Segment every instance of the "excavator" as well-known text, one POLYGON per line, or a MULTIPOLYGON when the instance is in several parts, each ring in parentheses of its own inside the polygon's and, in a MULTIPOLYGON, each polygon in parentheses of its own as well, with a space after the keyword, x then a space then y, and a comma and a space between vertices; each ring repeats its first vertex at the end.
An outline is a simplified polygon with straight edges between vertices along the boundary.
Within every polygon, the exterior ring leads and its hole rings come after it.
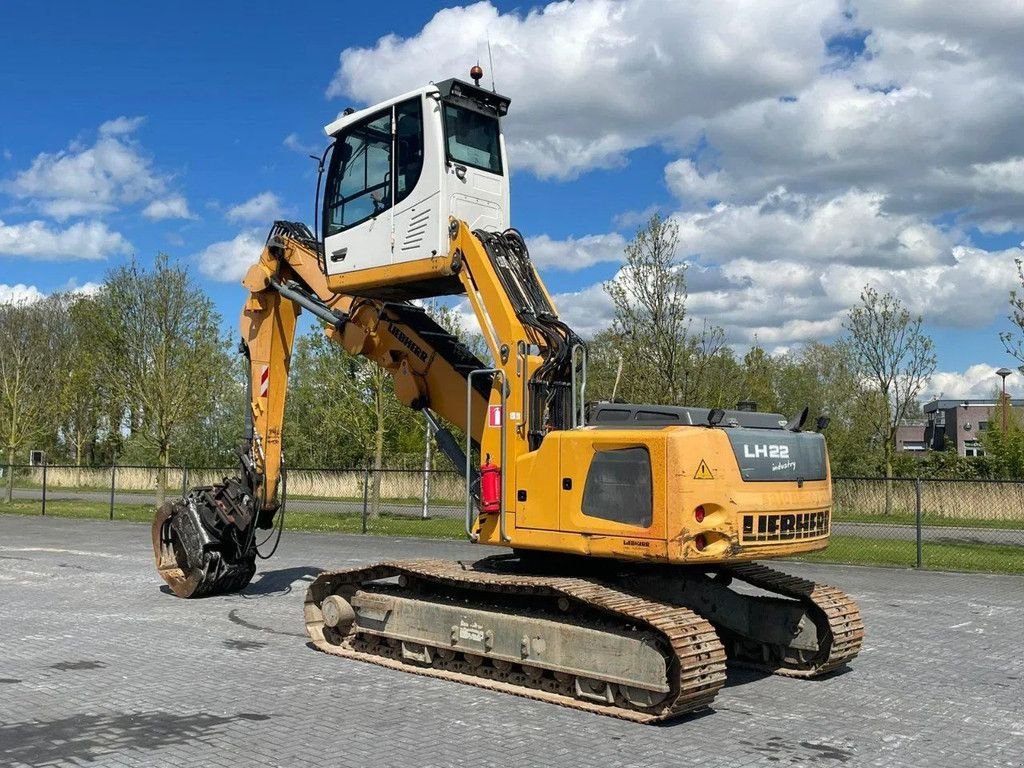
POLYGON ((509 170, 502 127, 511 100, 479 85, 481 69, 475 66, 470 79, 436 82, 359 111, 348 109, 325 129, 330 141, 321 162, 314 230, 295 222, 275 221, 263 251, 242 280, 248 294, 241 317, 241 353, 248 359, 250 404, 239 474, 159 507, 151 529, 157 571, 178 597, 195 598, 241 591, 255 574, 259 531, 280 532, 284 458, 282 440, 289 365, 298 317, 303 309, 316 317, 330 341, 387 369, 399 401, 427 418, 440 449, 466 478, 465 531, 469 541, 503 549, 476 562, 392 561, 320 573, 307 588, 303 617, 312 646, 326 653, 644 723, 671 720, 708 707, 726 680, 726 663, 804 679, 825 676, 845 666, 859 651, 865 629, 856 602, 834 587, 781 573, 756 561, 821 550, 829 541, 832 497, 823 419, 807 430, 807 410, 792 419, 758 411, 586 401, 587 345, 560 317, 530 258, 526 241, 510 224, 509 170), (424 298, 463 295, 475 313, 491 359, 483 362, 429 315, 424 298))

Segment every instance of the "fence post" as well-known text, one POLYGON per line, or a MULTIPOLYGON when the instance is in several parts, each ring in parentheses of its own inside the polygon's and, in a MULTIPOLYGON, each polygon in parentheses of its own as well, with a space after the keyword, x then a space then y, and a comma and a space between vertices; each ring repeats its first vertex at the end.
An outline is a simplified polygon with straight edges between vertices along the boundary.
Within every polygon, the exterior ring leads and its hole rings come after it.
POLYGON ((364 471, 363 505, 362 520, 362 525, 361 532, 366 535, 367 532, 368 504, 368 493, 370 474, 370 468, 366 467, 364 471))
POLYGON ((916 528, 916 566, 919 570, 922 567, 922 485, 920 477, 915 479, 915 506, 916 528))
POLYGON ((44 459, 43 466, 42 489, 42 502, 41 506, 42 510, 42 516, 45 516, 46 512, 46 502, 47 480, 47 471, 48 463, 44 459))
POLYGON ((110 501, 109 516, 111 522, 114 518, 115 488, 116 472, 116 463, 112 462, 111 469, 110 501))
POLYGON ((422 505, 421 518, 426 520, 429 516, 430 470, 431 466, 432 440, 432 426, 429 419, 426 424, 425 437, 425 446, 423 472, 422 505))
POLYGON ((429 519, 429 506, 430 484, 430 469, 424 469, 423 474, 422 497, 421 519, 425 520, 429 519))

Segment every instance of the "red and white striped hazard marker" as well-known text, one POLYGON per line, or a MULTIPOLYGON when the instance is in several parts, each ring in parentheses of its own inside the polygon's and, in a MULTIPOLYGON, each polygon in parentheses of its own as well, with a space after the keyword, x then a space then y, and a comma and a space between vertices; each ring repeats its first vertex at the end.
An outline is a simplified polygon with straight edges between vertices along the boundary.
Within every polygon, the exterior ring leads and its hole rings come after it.
POLYGON ((262 368, 260 383, 260 397, 264 398, 268 397, 269 389, 269 380, 270 376, 269 371, 269 366, 265 365, 262 368))

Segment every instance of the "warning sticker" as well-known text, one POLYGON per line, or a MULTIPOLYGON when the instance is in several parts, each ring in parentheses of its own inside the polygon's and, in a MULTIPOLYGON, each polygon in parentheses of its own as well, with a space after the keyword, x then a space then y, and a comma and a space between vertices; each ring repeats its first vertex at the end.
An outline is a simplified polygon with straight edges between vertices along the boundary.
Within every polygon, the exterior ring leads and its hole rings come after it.
POLYGON ((499 405, 488 405, 488 426, 493 427, 500 427, 502 423, 502 407, 499 405))
POLYGON ((705 461, 702 459, 694 475, 694 479, 703 480, 713 480, 714 478, 705 461))

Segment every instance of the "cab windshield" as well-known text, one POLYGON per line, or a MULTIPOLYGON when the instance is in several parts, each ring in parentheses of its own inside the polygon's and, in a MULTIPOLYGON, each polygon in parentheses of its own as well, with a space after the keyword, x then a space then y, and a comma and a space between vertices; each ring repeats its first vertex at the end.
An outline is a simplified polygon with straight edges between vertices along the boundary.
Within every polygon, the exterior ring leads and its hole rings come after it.
POLYGON ((503 174, 499 139, 500 131, 498 118, 449 103, 444 103, 446 148, 449 160, 470 166, 499 175, 503 174))

